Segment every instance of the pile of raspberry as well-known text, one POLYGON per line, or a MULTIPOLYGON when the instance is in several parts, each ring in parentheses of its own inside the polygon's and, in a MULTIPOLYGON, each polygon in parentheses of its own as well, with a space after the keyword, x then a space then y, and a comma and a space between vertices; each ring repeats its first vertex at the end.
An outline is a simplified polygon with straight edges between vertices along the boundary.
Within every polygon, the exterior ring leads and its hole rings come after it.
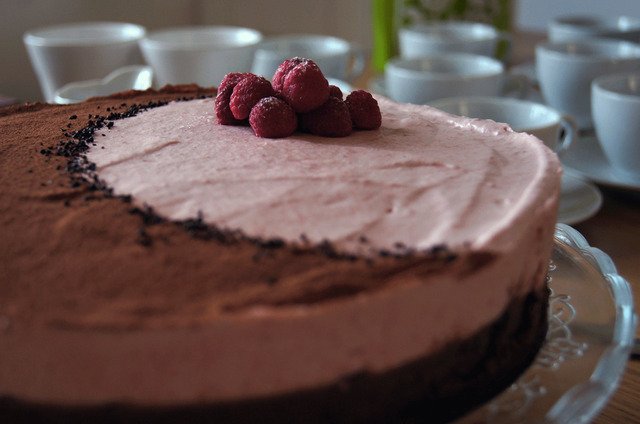
POLYGON ((381 126, 381 113, 377 102, 368 92, 361 90, 353 91, 343 100, 343 94, 339 87, 330 85, 315 62, 303 58, 295 57, 284 62, 277 68, 271 83, 263 77, 248 73, 231 73, 226 75, 220 83, 215 101, 215 107, 218 123, 222 125, 244 125, 248 122, 258 137, 269 138, 287 137, 297 130, 327 137, 343 137, 349 135, 355 129, 373 130, 381 126))

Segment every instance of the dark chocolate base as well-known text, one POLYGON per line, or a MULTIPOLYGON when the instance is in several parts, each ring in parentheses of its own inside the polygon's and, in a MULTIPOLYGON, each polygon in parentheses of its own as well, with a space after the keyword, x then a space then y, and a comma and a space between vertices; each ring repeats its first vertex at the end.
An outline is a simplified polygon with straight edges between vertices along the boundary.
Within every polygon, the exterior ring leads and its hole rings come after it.
POLYGON ((374 375, 364 372, 346 377, 330 386, 288 395, 220 404, 189 405, 178 407, 144 407, 120 404, 108 404, 91 407, 64 407, 53 405, 34 404, 6 397, 0 399, 0 424, 19 423, 110 423, 312 423, 444 423, 459 417, 487 401, 510 385, 531 363, 544 340, 547 328, 548 288, 538 293, 532 293, 524 299, 515 300, 498 320, 471 338, 448 346, 437 354, 406 364, 386 373, 374 375))

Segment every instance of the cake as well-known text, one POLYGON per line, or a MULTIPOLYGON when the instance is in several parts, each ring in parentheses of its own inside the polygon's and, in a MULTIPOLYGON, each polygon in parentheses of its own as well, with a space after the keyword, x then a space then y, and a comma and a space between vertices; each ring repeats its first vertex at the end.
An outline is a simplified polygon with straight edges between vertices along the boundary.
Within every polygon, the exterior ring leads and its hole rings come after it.
POLYGON ((168 86, 159 91, 125 92, 72 105, 26 104, 0 109, 0 265, 0 422, 332 422, 445 422, 461 415, 507 387, 530 364, 546 334, 548 288, 545 279, 553 243, 561 170, 556 156, 534 137, 514 132, 505 124, 455 117, 425 106, 399 104, 378 96, 383 127, 336 139, 296 133, 281 139, 258 139, 249 127, 215 125, 214 90, 190 86, 168 86))

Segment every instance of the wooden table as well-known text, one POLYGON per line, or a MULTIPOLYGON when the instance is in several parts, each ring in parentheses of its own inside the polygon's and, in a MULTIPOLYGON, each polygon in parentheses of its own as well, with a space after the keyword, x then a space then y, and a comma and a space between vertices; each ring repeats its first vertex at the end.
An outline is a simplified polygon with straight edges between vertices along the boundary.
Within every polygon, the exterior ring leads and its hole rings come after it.
MULTIPOLYGON (((636 314, 640 303, 640 193, 613 191, 602 188, 604 199, 603 207, 598 214, 584 222, 574 226, 588 241, 593 246, 600 248, 612 258, 619 272, 631 285, 633 291, 636 314)), ((640 357, 632 357, 629 362, 627 368, 620 385, 610 402, 593 422, 595 424, 613 424, 636 423, 640 422, 640 357)), ((636 337, 640 335, 640 331, 636 329, 636 337)))
MULTIPOLYGON (((600 187, 604 198, 602 209, 594 217, 572 226, 586 238, 590 245, 599 248, 609 255, 617 266, 619 274, 630 283, 634 296, 635 312, 639 311, 640 299, 640 191, 623 190, 600 187)), ((615 424, 640 423, 640 357, 632 356, 618 388, 609 402, 594 420, 592 424, 615 424)), ((510 64, 516 65, 533 61, 535 56, 535 44, 545 40, 545 35, 536 33, 519 33, 514 36, 514 45, 510 64)), ((358 87, 366 87, 371 75, 370 73, 354 83, 358 87)), ((636 338, 640 336, 640 329, 636 329, 636 338)))
MULTIPOLYGON (((620 275, 630 283, 634 296, 635 310, 638 314, 640 302, 640 191, 623 190, 600 187, 604 198, 602 209, 594 217, 572 226, 586 238, 590 245, 599 248, 609 255, 615 263, 620 275)), ((592 423, 596 424, 640 423, 640 357, 631 357, 619 387, 610 401, 592 423)), ((535 56, 535 44, 545 40, 545 34, 523 33, 514 36, 513 65, 533 61, 535 56)), ((640 336, 640 329, 636 328, 636 338, 640 336)))

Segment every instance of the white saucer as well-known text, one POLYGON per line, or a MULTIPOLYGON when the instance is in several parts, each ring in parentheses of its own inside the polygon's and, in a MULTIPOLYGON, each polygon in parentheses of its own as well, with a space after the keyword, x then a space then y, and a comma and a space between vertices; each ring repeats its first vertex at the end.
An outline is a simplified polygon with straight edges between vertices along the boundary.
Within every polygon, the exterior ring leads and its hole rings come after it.
POLYGON ((601 192, 596 186, 590 183, 579 176, 565 169, 562 178, 562 184, 559 211, 558 218, 558 222, 569 225, 573 225, 583 221, 595 215, 599 210, 603 201, 601 192))
POLYGON ((600 185, 631 190, 640 190, 640 177, 635 178, 614 173, 614 170, 604 155, 599 144, 597 137, 592 134, 581 134, 579 141, 561 158, 565 169, 569 169, 579 175, 600 185))
POLYGON ((116 69, 104 78, 73 82, 65 85, 55 92, 54 102, 58 104, 67 104, 78 103, 83 101, 90 97, 99 96, 106 96, 118 92, 132 89, 137 90, 145 90, 151 87, 153 76, 153 71, 150 66, 138 65, 132 65, 116 69))
MULTIPOLYGON (((513 98, 528 97, 532 87, 525 87, 526 81, 523 80, 522 76, 507 74, 504 89, 501 95, 503 97, 511 97, 513 98)), ((368 81, 368 88, 372 93, 388 97, 384 75, 379 75, 372 78, 368 81)))

